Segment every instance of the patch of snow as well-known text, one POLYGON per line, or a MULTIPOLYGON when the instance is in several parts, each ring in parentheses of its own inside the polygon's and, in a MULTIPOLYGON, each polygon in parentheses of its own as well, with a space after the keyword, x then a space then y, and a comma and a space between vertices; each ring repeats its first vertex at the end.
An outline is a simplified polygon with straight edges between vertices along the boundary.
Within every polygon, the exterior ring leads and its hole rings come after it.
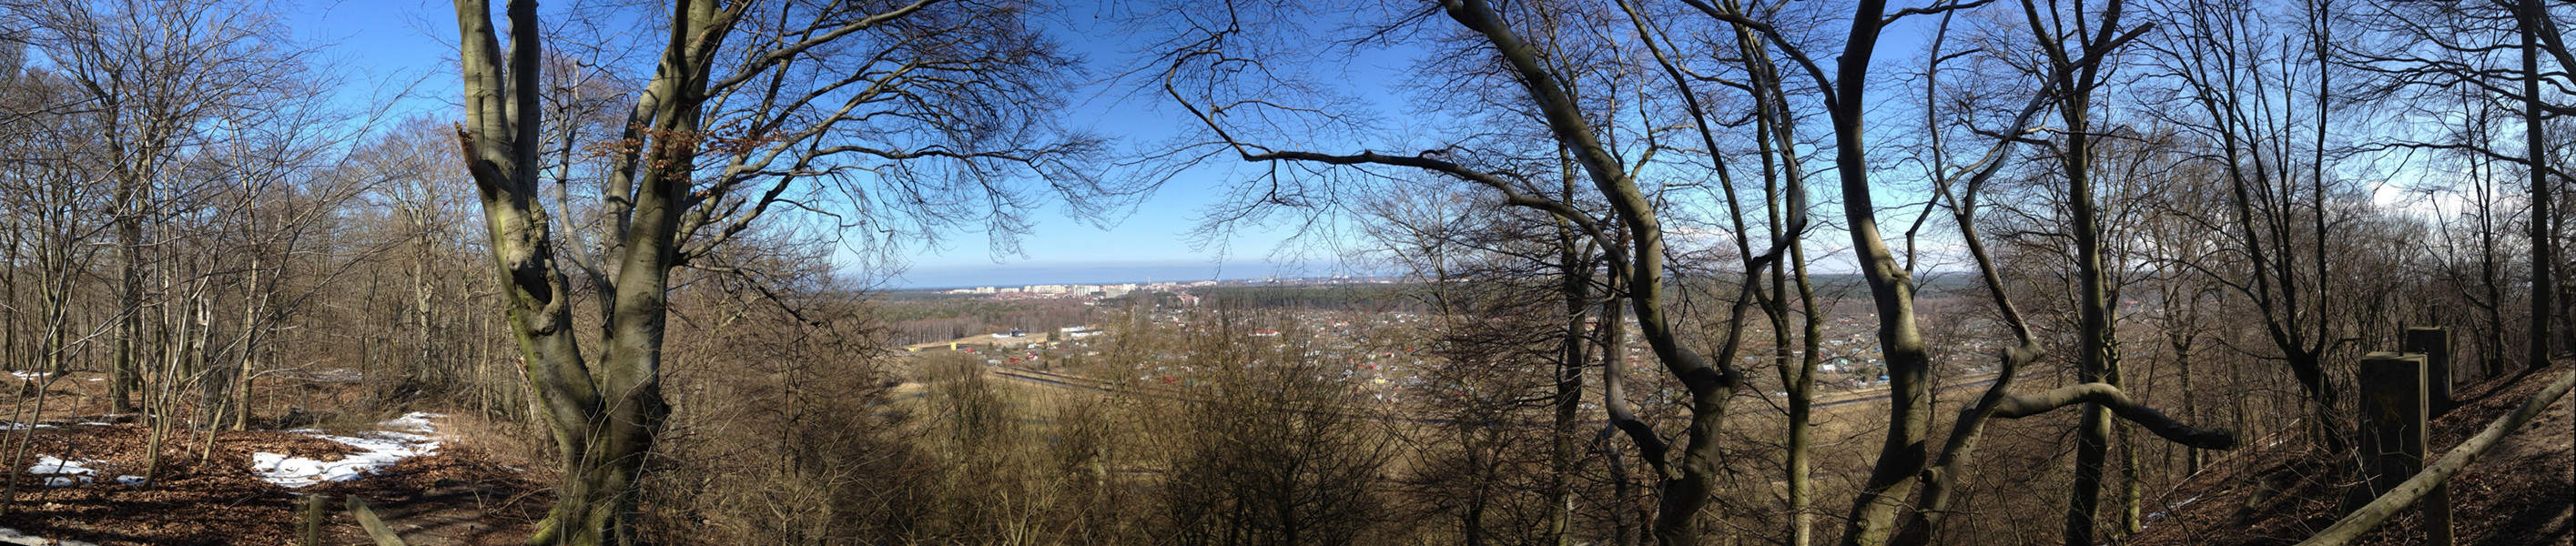
POLYGON ((147 483, 148 479, 142 476, 126 475, 121 475, 115 478, 114 483, 121 485, 143 485, 147 483))
MULTIPOLYGON (((0 421, 0 430, 19 430, 31 427, 29 425, 20 423, 4 421, 0 421)), ((31 428, 55 428, 55 425, 42 424, 33 424, 31 428)))
POLYGON ((0 528, 0 544, 6 544, 28 546, 98 546, 94 543, 78 541, 53 539, 25 534, 10 528, 0 528))
MULTIPOLYGON (((2200 496, 2195 496, 2179 502, 2170 506, 2171 509, 2178 509, 2182 507, 2187 506, 2200 499, 2200 496)), ((2157 511, 2145 515, 2144 518, 2149 521, 2159 520, 2167 515, 2167 511, 2157 511)))
POLYGON ((282 487, 299 488, 326 482, 352 480, 378 472, 410 457, 434 454, 441 444, 433 436, 436 427, 428 419, 444 415, 415 412, 379 424, 392 430, 375 431, 355 436, 335 436, 308 430, 296 431, 309 436, 329 440, 360 449, 360 453, 345 456, 335 462, 263 452, 253 453, 253 470, 265 480, 282 487))
POLYGON ((32 475, 46 476, 45 482, 48 487, 60 487, 92 482, 92 477, 96 474, 95 470, 86 467, 87 465, 100 463, 100 461, 92 460, 79 461, 62 459, 47 455, 40 455, 37 463, 28 468, 27 472, 32 475))
POLYGON ((40 380, 44 378, 46 374, 39 372, 10 372, 10 375, 25 380, 40 380))
POLYGON ((429 419, 446 417, 447 415, 423 412, 413 412, 378 424, 393 430, 422 434, 435 433, 435 426, 429 419))
POLYGON ((335 368, 310 375, 313 381, 334 382, 356 382, 364 379, 364 374, 347 368, 335 368))
POLYGON ((33 474, 92 474, 93 470, 85 468, 85 464, 99 462, 97 461, 73 461, 40 454, 38 463, 30 467, 29 472, 33 474))

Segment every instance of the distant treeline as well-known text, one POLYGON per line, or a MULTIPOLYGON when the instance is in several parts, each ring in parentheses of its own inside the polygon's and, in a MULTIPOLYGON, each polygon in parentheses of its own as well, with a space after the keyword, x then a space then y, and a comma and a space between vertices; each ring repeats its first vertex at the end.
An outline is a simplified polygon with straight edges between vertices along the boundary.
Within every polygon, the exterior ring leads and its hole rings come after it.
POLYGON ((1422 293, 1423 283, 1388 283, 1381 284, 1280 285, 1211 287, 1191 289, 1190 293, 1204 298, 1203 304, 1251 308, 1289 308, 1346 311, 1423 312, 1431 307, 1412 295, 1422 293))

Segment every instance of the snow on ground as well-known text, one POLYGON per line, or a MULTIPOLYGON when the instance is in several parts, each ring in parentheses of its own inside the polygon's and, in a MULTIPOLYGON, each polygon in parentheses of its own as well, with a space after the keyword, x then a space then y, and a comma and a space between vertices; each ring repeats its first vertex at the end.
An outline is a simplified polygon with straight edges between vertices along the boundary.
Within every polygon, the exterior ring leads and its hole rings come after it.
POLYGON ((314 430, 300 430, 295 432, 348 445, 363 451, 334 461, 328 461, 264 452, 253 453, 253 471, 269 482, 283 487, 298 488, 326 482, 352 480, 377 472, 407 458, 435 453, 440 444, 433 435, 436 427, 428 420, 444 415, 415 412, 378 424, 385 429, 352 437, 323 434, 314 430))
POLYGON ((384 422, 378 424, 391 430, 421 434, 431 434, 435 432, 435 424, 428 419, 443 417, 446 415, 422 412, 413 412, 384 422))
MULTIPOLYGON (((2178 509, 2187 506, 2200 499, 2200 496, 2194 496, 2171 506, 2168 509, 2178 509)), ((2160 510, 2146 515, 2145 519, 2149 521, 2159 520, 2167 515, 2167 511, 2160 510)))
POLYGON ((5 544, 29 546, 98 546, 94 543, 70 540, 63 540, 51 539, 22 533, 13 529, 5 528, 0 528, 0 544, 5 544))
MULTIPOLYGON (((27 473, 31 475, 44 476, 47 487, 62 487, 94 482, 97 472, 89 466, 103 463, 96 460, 68 460, 40 454, 37 463, 28 468, 27 473)), ((140 476, 120 475, 115 478, 113 482, 124 485, 134 485, 144 483, 146 479, 140 476)))
POLYGON ((67 460, 48 455, 39 455, 37 463, 26 470, 30 475, 46 476, 45 480, 47 487, 59 487, 91 482, 96 472, 85 465, 100 463, 94 460, 67 460))

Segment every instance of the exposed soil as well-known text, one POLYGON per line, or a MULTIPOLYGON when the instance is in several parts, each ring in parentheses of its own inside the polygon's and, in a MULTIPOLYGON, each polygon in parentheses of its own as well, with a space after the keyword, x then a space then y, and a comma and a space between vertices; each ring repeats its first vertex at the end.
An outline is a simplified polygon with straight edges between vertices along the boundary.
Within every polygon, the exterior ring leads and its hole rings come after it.
MULTIPOLYGON (((493 463, 473 448, 444 448, 437 454, 404 460, 379 475, 358 480, 321 485, 310 488, 338 497, 354 494, 368 503, 376 514, 409 543, 416 545, 521 545, 533 531, 535 522, 543 517, 553 501, 547 490, 529 479, 529 475, 493 463)), ((335 514, 332 530, 347 543, 370 543, 351 517, 335 514)))

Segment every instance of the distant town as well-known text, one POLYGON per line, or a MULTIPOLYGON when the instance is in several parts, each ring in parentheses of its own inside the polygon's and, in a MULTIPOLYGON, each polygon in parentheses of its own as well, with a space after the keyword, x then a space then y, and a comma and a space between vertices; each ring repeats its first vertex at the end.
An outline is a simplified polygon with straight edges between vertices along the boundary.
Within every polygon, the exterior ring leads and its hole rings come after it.
MULTIPOLYGON (((1390 277, 1368 277, 1344 275, 1331 275, 1322 277, 1270 278, 1252 279, 1147 282, 1095 284, 1035 284, 1016 286, 982 286, 937 290, 939 294, 988 296, 997 299, 1040 298, 1115 298, 1138 292, 1183 292, 1189 289, 1224 286, 1306 286, 1344 284, 1391 284, 1396 281, 1390 277)), ((1196 298, 1184 295, 1186 301, 1196 298)))

